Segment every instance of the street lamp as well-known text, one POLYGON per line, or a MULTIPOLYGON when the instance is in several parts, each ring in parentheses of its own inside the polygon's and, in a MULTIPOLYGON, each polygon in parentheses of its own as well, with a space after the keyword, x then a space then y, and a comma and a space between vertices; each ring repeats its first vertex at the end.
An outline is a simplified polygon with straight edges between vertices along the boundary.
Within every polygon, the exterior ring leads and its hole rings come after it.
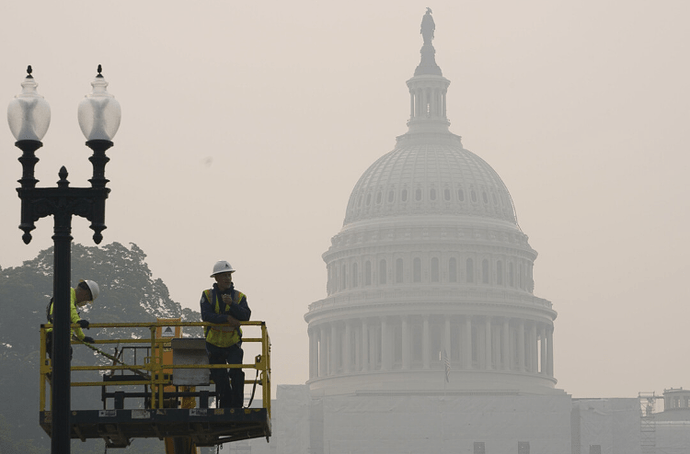
POLYGON ((47 131, 50 121, 50 108, 46 100, 35 91, 38 84, 33 79, 31 65, 27 69, 27 76, 22 84, 22 91, 8 105, 8 120, 10 129, 16 140, 15 145, 24 152, 19 159, 23 168, 23 177, 18 181, 22 186, 16 189, 21 200, 21 223, 19 228, 24 231, 23 240, 27 245, 31 240, 31 231, 35 228, 34 221, 53 214, 54 220, 54 289, 52 373, 51 397, 52 403, 51 422, 52 426, 51 453, 69 454, 71 437, 70 416, 70 339, 71 331, 70 312, 71 254, 71 221, 73 214, 91 220, 91 228, 94 232, 93 238, 96 244, 102 241, 102 232, 106 227, 104 223, 105 200, 110 192, 103 172, 109 159, 104 153, 113 145, 112 139, 119 127, 121 115, 120 105, 106 90, 108 84, 101 74, 101 65, 92 84, 93 89, 79 105, 78 116, 80 127, 87 140, 86 144, 94 153, 89 159, 93 166, 93 175, 90 188, 69 188, 68 173, 64 166, 60 168, 57 187, 47 188, 35 188, 38 181, 34 177, 34 167, 39 160, 34 152, 42 146, 42 139, 47 131))

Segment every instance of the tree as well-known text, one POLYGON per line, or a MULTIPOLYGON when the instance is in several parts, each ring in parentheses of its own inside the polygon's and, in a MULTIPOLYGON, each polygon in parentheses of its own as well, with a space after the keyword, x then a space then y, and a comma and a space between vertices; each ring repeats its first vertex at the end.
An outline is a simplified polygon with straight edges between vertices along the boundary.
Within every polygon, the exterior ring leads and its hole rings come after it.
MULTIPOLYGON (((0 269, 0 302, 4 315, 0 320, 0 402, 0 447, 11 452, 6 435, 11 433, 14 446, 43 446, 47 449, 35 452, 48 452, 50 444, 47 436, 37 423, 39 371, 39 325, 46 323, 46 308, 50 300, 53 284, 53 247, 39 253, 37 257, 18 267, 0 269)), ((99 284, 101 294, 94 304, 82 308, 82 318, 101 323, 130 322, 149 322, 161 318, 180 318, 191 321, 201 320, 199 314, 171 300, 167 288, 162 280, 153 278, 145 259, 144 251, 131 242, 129 249, 118 242, 99 247, 88 247, 75 243, 72 248, 72 287, 76 286, 80 279, 91 279, 99 284)), ((100 404, 100 390, 72 390, 72 408, 98 408, 100 404)), ((75 348, 73 364, 94 364, 94 353, 85 348, 75 348)), ((142 440, 135 443, 125 452, 151 452, 150 445, 142 440)), ((130 336, 131 332, 122 329, 108 331, 107 337, 130 336)))

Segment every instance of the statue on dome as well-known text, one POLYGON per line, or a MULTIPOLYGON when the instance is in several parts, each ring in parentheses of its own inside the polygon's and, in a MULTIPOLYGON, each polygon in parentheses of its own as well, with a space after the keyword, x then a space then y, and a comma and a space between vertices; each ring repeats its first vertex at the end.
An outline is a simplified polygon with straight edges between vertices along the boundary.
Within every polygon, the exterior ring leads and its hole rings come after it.
POLYGON ((424 45, 431 44, 432 39, 433 41, 434 36, 435 24, 433 19, 431 15, 432 13, 431 8, 427 7, 426 13, 423 17, 421 25, 421 33, 423 37, 424 45))

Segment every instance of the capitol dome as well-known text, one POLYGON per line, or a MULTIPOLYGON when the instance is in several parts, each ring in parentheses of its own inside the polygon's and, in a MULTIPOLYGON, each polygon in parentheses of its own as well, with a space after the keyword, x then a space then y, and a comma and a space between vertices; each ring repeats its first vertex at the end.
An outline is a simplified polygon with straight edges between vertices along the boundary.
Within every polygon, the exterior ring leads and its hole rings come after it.
POLYGON ((398 143, 394 150, 379 158, 361 177, 352 191, 347 208, 344 224, 384 217, 404 215, 426 215, 433 214, 479 216, 491 218, 517 224, 511 197, 505 185, 493 168, 477 155, 463 148, 459 137, 448 132, 444 134, 432 133, 407 134, 398 138, 398 143))
POLYGON ((375 392, 398 392, 423 395, 436 392, 507 394, 550 394, 556 392, 553 364, 553 322, 557 315, 550 301, 534 296, 533 268, 537 255, 517 223, 510 192, 494 169, 477 155, 463 148, 460 136, 450 133, 446 109, 446 94, 449 83, 436 63, 432 44, 434 24, 429 10, 422 21, 423 44, 420 63, 407 83, 410 99, 409 131, 398 137, 395 148, 374 162, 357 181, 349 199, 342 230, 332 237, 330 248, 322 255, 327 269, 326 298, 310 304, 307 315, 310 352, 309 388, 313 395, 341 395, 375 392))

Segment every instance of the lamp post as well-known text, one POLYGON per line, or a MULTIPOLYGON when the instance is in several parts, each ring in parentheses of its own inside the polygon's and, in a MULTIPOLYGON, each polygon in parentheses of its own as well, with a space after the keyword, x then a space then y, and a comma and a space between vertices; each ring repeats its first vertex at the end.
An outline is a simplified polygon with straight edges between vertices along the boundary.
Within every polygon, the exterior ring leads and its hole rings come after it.
POLYGON ((36 91, 37 84, 31 74, 31 65, 27 69, 27 76, 22 84, 23 90, 8 105, 8 123, 22 154, 19 159, 23 168, 23 176, 18 182, 22 185, 17 189, 21 202, 21 223, 19 228, 24 231, 23 240, 27 245, 31 240, 31 231, 35 228, 34 222, 41 218, 54 215, 54 274, 53 289, 54 301, 53 318, 54 322, 52 362, 51 407, 51 453, 69 454, 71 437, 70 416, 71 395, 70 358, 70 342, 71 330, 70 313, 71 297, 70 293, 71 273, 71 220, 73 215, 84 217, 91 221, 90 227, 94 232, 93 238, 96 244, 102 241, 102 232, 106 227, 104 223, 105 201, 110 191, 103 172, 109 159, 104 153, 114 144, 111 140, 119 127, 121 115, 120 105, 106 90, 108 84, 103 77, 100 64, 97 75, 92 84, 93 89, 78 106, 78 118, 81 129, 87 139, 86 144, 94 153, 89 159, 93 166, 93 177, 89 180, 92 187, 80 188, 69 187, 68 174, 64 166, 60 169, 57 187, 47 188, 37 188, 33 170, 39 160, 34 152, 42 146, 41 140, 47 131, 50 121, 50 106, 36 91))

